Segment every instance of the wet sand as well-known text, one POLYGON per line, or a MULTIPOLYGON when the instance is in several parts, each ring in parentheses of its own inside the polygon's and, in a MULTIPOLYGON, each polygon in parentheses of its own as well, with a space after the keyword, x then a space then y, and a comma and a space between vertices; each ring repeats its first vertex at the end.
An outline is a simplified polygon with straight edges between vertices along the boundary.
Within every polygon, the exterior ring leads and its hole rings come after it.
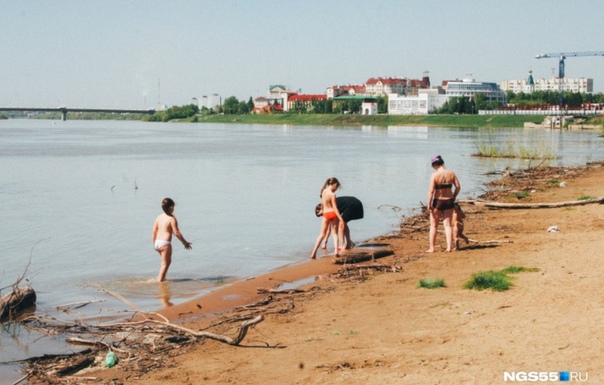
POLYGON ((265 289, 275 289, 284 285, 300 283, 301 286, 305 285, 307 280, 320 280, 334 273, 340 267, 332 262, 333 258, 325 257, 299 264, 287 266, 259 276, 233 282, 202 297, 187 302, 162 309, 157 312, 174 321, 181 320, 185 321, 193 319, 198 320, 211 317, 236 307, 254 303, 266 297, 266 294, 258 294, 258 288, 265 289))

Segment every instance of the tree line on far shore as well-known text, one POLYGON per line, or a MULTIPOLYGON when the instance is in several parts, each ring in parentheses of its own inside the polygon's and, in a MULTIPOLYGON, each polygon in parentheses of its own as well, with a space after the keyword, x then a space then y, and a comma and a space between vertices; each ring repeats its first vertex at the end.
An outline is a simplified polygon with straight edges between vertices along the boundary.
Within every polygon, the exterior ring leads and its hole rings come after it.
MULTIPOLYGON (((254 104, 251 96, 247 101, 239 100, 234 96, 230 96, 220 105, 213 108, 202 107, 192 104, 171 107, 161 111, 156 111, 153 115, 125 114, 85 113, 70 114, 70 119, 88 119, 101 120, 105 119, 120 120, 137 120, 161 122, 166 122, 174 120, 185 120, 195 122, 201 117, 213 115, 244 115, 252 113, 254 104)), ((358 99, 335 101, 331 98, 309 102, 295 102, 288 111, 282 111, 282 108, 274 108, 270 113, 311 114, 359 114, 361 110, 362 100, 358 99)), ((495 110, 502 106, 501 102, 487 101, 484 94, 480 93, 471 98, 461 97, 452 97, 440 108, 436 110, 434 114, 464 114, 468 115, 477 114, 479 110, 495 110)), ((558 91, 536 91, 532 93, 516 93, 507 91, 507 104, 522 108, 533 108, 541 106, 557 106, 559 95, 558 91)), ((586 103, 604 104, 604 93, 595 94, 563 92, 563 106, 579 108, 586 103)), ((377 96, 378 114, 388 114, 388 96, 377 96)), ((52 113, 46 113, 30 114, 26 116, 44 119, 60 119, 60 114, 52 113)), ((19 117, 27 117, 23 114, 10 114, 19 117)), ((0 114, 0 119, 7 117, 0 114)))
MULTIPOLYGON (((239 100, 234 96, 226 98, 223 104, 211 109, 204 107, 200 108, 192 104, 183 106, 176 106, 157 112, 153 115, 142 117, 146 121, 168 121, 178 119, 191 119, 196 122, 196 116, 220 115, 243 115, 251 113, 254 107, 251 96, 248 101, 239 100)), ((330 99, 316 100, 309 103, 301 102, 294 103, 286 113, 278 108, 273 109, 272 113, 314 114, 356 114, 361 112, 362 100, 356 99, 337 101, 330 99)), ((434 114, 478 114, 478 110, 495 110, 502 106, 501 102, 487 101, 485 94, 480 93, 471 98, 461 97, 452 97, 440 108, 436 110, 434 114)), ((507 95, 508 105, 530 108, 541 106, 551 106, 558 105, 559 94, 555 91, 536 91, 532 93, 515 93, 508 90, 507 95)), ((594 94, 563 92, 563 106, 579 107, 586 103, 604 103, 604 93, 594 94)), ((377 96, 378 114, 384 114, 388 113, 388 96, 377 96)))

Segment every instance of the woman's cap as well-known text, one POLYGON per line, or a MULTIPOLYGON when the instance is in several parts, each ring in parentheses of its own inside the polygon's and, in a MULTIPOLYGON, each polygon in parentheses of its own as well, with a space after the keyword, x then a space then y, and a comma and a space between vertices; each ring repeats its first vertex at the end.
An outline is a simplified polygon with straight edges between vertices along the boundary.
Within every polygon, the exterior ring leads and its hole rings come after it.
POLYGON ((431 163, 435 163, 440 161, 441 160, 441 156, 439 155, 435 155, 431 157, 431 163))

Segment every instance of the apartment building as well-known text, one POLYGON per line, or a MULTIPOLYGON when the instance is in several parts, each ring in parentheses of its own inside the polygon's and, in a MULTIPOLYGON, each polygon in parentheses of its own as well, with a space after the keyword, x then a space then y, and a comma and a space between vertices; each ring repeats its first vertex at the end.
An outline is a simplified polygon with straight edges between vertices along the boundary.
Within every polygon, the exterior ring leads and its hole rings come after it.
POLYGON ((551 91, 555 92, 564 91, 579 93, 593 93, 593 79, 583 77, 579 78, 561 78, 557 77, 547 78, 542 78, 534 79, 531 70, 527 79, 522 79, 508 80, 501 82, 501 89, 504 91, 511 91, 515 93, 531 93, 535 91, 551 91))

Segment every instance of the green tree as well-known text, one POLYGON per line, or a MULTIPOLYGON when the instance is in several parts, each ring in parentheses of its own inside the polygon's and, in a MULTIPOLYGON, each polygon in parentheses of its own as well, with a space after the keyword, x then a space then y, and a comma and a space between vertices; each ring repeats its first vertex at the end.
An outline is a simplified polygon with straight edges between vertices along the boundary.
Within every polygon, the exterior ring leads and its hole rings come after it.
POLYGON ((486 95, 483 93, 478 93, 474 96, 473 101, 475 106, 475 110, 474 113, 478 113, 478 110, 484 110, 488 109, 488 104, 486 99, 486 95))
POLYGON ((224 114, 234 114, 238 113, 239 107, 239 103, 238 99, 234 96, 229 96, 231 97, 226 98, 223 104, 222 109, 224 114))
POLYGON ((315 113, 322 113, 320 114, 332 113, 333 101, 332 99, 326 99, 322 100, 314 100, 312 103, 312 112, 315 113))
POLYGON ((383 114, 388 113, 388 97, 387 95, 385 96, 379 96, 377 97, 377 101, 378 113, 383 114))
POLYGON ((250 112, 251 110, 247 102, 243 101, 240 101, 238 105, 237 113, 240 114, 246 114, 250 112))
POLYGON ((186 119, 191 117, 197 114, 199 111, 198 105, 191 104, 187 105, 179 106, 174 106, 162 111, 155 112, 152 116, 142 118, 145 121, 158 121, 167 122, 176 119, 186 119))

